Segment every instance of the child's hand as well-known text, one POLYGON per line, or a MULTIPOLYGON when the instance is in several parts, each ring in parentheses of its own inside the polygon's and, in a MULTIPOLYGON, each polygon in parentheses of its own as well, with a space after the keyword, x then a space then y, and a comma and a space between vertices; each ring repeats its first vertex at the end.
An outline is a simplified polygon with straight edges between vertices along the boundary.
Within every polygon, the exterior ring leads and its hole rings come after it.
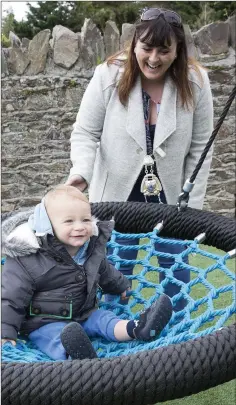
POLYGON ((1 345, 2 347, 5 343, 9 342, 14 346, 16 346, 16 341, 8 339, 1 339, 1 345))
POLYGON ((120 298, 121 296, 121 300, 123 300, 127 298, 127 294, 126 296, 127 291, 130 291, 131 290, 130 286, 129 288, 122 293, 121 292, 120 298))

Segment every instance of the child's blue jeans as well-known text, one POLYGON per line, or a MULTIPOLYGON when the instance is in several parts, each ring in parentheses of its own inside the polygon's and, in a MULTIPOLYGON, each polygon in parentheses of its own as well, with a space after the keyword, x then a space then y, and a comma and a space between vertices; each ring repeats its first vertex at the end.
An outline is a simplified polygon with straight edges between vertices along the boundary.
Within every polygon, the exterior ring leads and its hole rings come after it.
MULTIPOLYGON (((34 331, 29 334, 29 338, 38 348, 40 350, 54 360, 66 360, 67 356, 64 348, 61 342, 60 336, 62 329, 69 323, 63 322, 56 322, 45 325, 34 331)), ((95 310, 90 316, 87 320, 80 323, 86 333, 90 337, 102 337, 109 341, 117 341, 114 335, 114 330, 115 326, 121 319, 116 316, 113 312, 105 310, 95 310)))
MULTIPOLYGON (((156 243, 155 246, 155 250, 166 253, 176 254, 180 254, 184 249, 183 245, 178 244, 156 243)), ((190 281, 190 271, 185 269, 180 269, 174 272, 174 277, 177 279, 187 283, 190 281)), ((128 260, 136 260, 137 256, 137 250, 130 250, 124 251, 120 250, 118 253, 119 257, 128 260)), ((168 283, 165 289, 165 293, 170 297, 172 297, 178 293, 180 289, 176 284, 168 283)), ((124 246, 139 245, 139 239, 117 239, 117 243, 124 246)), ((170 268, 174 263, 174 259, 170 258, 162 258, 158 258, 160 268, 161 267, 166 268, 170 268)), ((119 271, 125 275, 132 275, 133 273, 134 265, 127 264, 125 265, 121 265, 119 271)), ((175 311, 179 311, 183 309, 186 305, 186 300, 180 299, 176 304, 174 308, 175 311)), ((114 300, 114 296, 107 294, 105 297, 106 302, 114 300)), ((165 277, 164 273, 159 273, 159 282, 163 281, 165 277)), ((113 248, 109 248, 107 251, 107 255, 111 255, 113 252, 113 248)), ((184 263, 188 263, 188 258, 187 256, 183 258, 184 263)), ((119 303, 127 304, 128 300, 123 300, 119 303)))

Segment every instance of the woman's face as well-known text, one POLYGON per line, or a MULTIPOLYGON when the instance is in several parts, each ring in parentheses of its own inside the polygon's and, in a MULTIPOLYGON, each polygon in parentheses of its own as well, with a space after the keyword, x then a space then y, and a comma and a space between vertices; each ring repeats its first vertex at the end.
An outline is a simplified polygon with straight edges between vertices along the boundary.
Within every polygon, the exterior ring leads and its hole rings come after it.
POLYGON ((173 38, 170 46, 167 45, 163 47, 151 47, 140 40, 137 41, 136 45, 134 50, 139 67, 144 76, 149 80, 156 80, 158 81, 163 79, 167 71, 176 58, 177 46, 176 40, 173 38))

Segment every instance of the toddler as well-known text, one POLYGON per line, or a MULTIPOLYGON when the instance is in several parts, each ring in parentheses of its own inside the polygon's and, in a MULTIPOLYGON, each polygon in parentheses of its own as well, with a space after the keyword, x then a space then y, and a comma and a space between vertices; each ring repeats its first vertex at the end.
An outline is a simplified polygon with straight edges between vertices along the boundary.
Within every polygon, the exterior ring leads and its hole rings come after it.
POLYGON ((41 202, 32 210, 19 213, 6 220, 2 225, 3 252, 7 255, 2 276, 2 323, 1 340, 2 344, 9 341, 15 346, 18 333, 25 335, 43 352, 55 360, 65 360, 69 356, 73 359, 93 358, 97 355, 88 337, 100 336, 110 341, 127 341, 136 339, 148 341, 158 336, 170 319, 173 310, 169 296, 163 295, 153 304, 141 314, 139 320, 122 320, 111 311, 98 309, 96 292, 99 285, 105 293, 120 295, 124 299, 130 287, 129 280, 113 267, 106 258, 106 244, 110 237, 114 225, 113 221, 97 221, 91 214, 90 204, 85 196, 75 186, 59 185, 47 193, 41 202))

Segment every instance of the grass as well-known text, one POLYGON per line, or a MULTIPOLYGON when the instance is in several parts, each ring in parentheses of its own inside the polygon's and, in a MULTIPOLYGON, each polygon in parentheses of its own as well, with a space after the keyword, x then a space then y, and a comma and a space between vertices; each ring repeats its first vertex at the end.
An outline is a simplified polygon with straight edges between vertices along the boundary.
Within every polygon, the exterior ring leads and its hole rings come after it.
MULTIPOLYGON (((235 386, 235 379, 229 382, 207 390, 191 396, 178 399, 170 401, 165 401, 164 404, 167 405, 233 405, 236 403, 235 386)), ((159 405, 160 403, 155 404, 159 405)))
MULTIPOLYGON (((232 405, 236 403, 236 387, 235 380, 229 382, 207 390, 191 396, 164 402, 167 405, 232 405)), ((215 269, 215 270, 207 274, 207 279, 214 287, 218 288, 222 286, 233 282, 221 269, 215 269)), ((190 265, 203 269, 205 269, 217 261, 210 258, 198 254, 195 256, 190 255, 189 259, 190 265)), ((214 302, 214 309, 224 308, 232 302, 232 292, 221 293, 218 298, 214 302)), ((206 295, 207 289, 201 283, 197 283, 191 290, 190 296, 194 299, 199 298, 206 295)), ((199 246, 204 250, 211 253, 219 255, 224 255, 224 252, 212 247, 204 246, 199 246)), ((235 272, 235 265, 236 267, 235 259, 231 259, 226 262, 227 267, 230 271, 235 272)), ((195 313, 192 313, 192 317, 198 316, 207 309, 207 305, 203 303, 195 313)), ((231 316, 226 322, 225 325, 232 324, 235 320, 235 316, 231 316)), ((216 321, 216 319, 204 325, 200 330, 213 325, 216 321)), ((151 295, 147 288, 142 291, 145 298, 151 295)), ((148 280, 156 282, 156 273, 153 273, 148 280)), ((139 272, 142 266, 138 265, 135 268, 135 273, 139 272)), ((142 250, 138 257, 143 258, 145 254, 142 250)), ((195 273, 191 272, 191 279, 197 277, 195 273)), ((152 257, 151 264, 154 259, 153 265, 156 259, 152 257)))

